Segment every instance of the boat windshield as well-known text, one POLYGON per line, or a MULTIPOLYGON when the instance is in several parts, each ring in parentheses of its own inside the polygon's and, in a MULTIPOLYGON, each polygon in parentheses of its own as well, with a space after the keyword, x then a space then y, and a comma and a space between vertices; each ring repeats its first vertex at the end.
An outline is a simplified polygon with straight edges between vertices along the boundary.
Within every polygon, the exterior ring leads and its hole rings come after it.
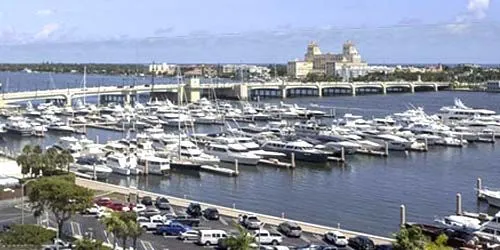
POLYGON ((246 152, 247 152, 249 151, 245 148, 229 148, 230 151, 235 152, 241 153, 246 152))

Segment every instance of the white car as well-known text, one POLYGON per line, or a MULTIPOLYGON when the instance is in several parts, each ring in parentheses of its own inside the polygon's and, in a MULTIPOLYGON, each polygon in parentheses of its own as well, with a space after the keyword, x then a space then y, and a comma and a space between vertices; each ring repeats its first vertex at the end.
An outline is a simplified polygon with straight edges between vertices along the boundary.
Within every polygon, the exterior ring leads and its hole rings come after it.
POLYGON ((329 231, 325 233, 324 238, 327 242, 331 243, 337 246, 341 246, 342 247, 347 246, 348 242, 347 237, 342 233, 338 231, 329 231))
POLYGON ((145 217, 138 217, 137 220, 138 223, 141 228, 146 231, 150 230, 154 230, 156 229, 158 225, 162 225, 166 223, 165 222, 161 216, 160 217, 152 218, 154 217, 149 218, 145 217))
POLYGON ((90 207, 86 209, 85 209, 84 213, 86 214, 90 214, 95 215, 99 212, 100 206, 96 205, 98 204, 92 204, 94 205, 90 207))
POLYGON ((196 240, 200 237, 199 235, 199 231, 195 230, 189 230, 185 232, 180 234, 178 237, 179 239, 184 240, 196 240))
POLYGON ((268 230, 262 229, 260 230, 255 231, 254 238, 256 243, 264 244, 268 244, 277 245, 281 244, 283 241, 282 235, 278 233, 270 232, 268 230))
POLYGON ((112 212, 114 211, 106 207, 100 207, 96 215, 97 218, 110 217, 112 212))
POLYGON ((145 205, 141 204, 139 204, 135 205, 132 209, 132 211, 138 213, 146 210, 147 207, 145 205))

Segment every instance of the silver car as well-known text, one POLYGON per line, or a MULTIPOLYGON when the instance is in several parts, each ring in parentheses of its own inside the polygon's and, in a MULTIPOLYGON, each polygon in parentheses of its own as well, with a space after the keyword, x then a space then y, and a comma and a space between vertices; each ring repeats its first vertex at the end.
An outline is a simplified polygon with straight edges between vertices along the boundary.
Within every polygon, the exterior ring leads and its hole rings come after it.
POLYGON ((296 223, 292 222, 289 222, 285 221, 287 222, 283 222, 278 226, 278 230, 282 233, 288 237, 300 237, 302 232, 302 230, 300 226, 296 223))

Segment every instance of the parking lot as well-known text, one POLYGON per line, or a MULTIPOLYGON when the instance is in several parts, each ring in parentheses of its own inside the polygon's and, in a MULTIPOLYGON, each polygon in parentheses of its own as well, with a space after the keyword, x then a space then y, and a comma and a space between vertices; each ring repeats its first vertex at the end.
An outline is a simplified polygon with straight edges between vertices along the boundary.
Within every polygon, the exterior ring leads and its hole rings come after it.
MULTIPOLYGON (((101 240, 112 245, 114 237, 111 233, 106 232, 104 227, 94 215, 84 215, 78 214, 74 216, 65 224, 63 229, 65 234, 75 236, 89 236, 93 238, 101 240)), ((215 248, 215 246, 199 246, 193 241, 183 241, 174 236, 163 236, 154 234, 152 230, 142 234, 137 242, 137 249, 143 250, 162 249, 192 249, 215 248)), ((224 216, 220 216, 219 220, 214 221, 201 217, 200 226, 192 229, 219 229, 224 230, 229 233, 233 232, 237 232, 236 224, 238 219, 224 216)), ((326 245, 322 235, 318 235, 306 233, 302 233, 301 238, 291 238, 283 236, 282 246, 305 246, 311 244, 326 245)), ((0 208, 0 224, 21 223, 21 207, 18 205, 14 207, 6 207, 0 208)), ((39 219, 39 223, 56 228, 55 220, 48 214, 39 219)), ((25 223, 33 224, 37 223, 29 208, 25 208, 25 223)), ((180 214, 184 213, 185 208, 177 207, 173 206, 175 213, 180 214)), ((264 225, 263 228, 272 231, 277 231, 275 226, 264 225)), ((128 246, 132 246, 132 240, 128 239, 128 246)), ((117 243, 119 246, 123 243, 119 239, 117 243)))

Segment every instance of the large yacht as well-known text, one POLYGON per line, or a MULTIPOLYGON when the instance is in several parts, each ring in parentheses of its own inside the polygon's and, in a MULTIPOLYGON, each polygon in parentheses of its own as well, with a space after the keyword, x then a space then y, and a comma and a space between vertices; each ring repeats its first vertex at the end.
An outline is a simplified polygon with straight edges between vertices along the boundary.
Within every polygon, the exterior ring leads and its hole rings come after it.
POLYGON ((106 161, 106 165, 111 168, 114 172, 119 174, 126 175, 136 174, 139 172, 136 167, 137 165, 137 161, 136 157, 132 155, 130 156, 118 153, 114 153, 107 156, 106 161))
POLYGON ((169 160, 165 158, 162 158, 150 155, 146 155, 142 156, 138 156, 137 161, 137 167, 140 168, 140 171, 147 174, 163 175, 169 171, 170 167, 169 160))
POLYGON ((107 179, 109 175, 109 174, 114 171, 109 167, 106 166, 106 163, 98 158, 94 157, 79 157, 81 158, 77 158, 75 163, 71 164, 71 168, 76 171, 88 174, 94 177, 94 173, 97 179, 107 179))
POLYGON ((206 153, 214 155, 218 157, 221 161, 234 163, 237 160, 239 164, 252 165, 257 165, 260 159, 261 158, 253 153, 249 152, 247 148, 239 144, 228 144, 226 145, 213 143, 208 145, 205 149, 206 153))
POLYGON ((478 231, 474 232, 474 236, 475 235, 481 239, 481 240, 493 243, 500 244, 500 212, 499 212, 495 214, 495 216, 491 220, 482 224, 481 227, 478 231))
POLYGON ((8 121, 5 126, 5 131, 6 129, 7 133, 23 136, 31 136, 33 133, 33 128, 31 124, 27 122, 25 118, 17 116, 17 117, 13 116, 8 118, 8 121))
POLYGON ((273 151, 285 153, 290 158, 293 153, 296 160, 324 163, 328 160, 328 153, 324 151, 315 148, 310 144, 304 141, 299 140, 291 142, 273 141, 268 141, 263 143, 262 147, 264 150, 268 150, 273 151))
POLYGON ((454 102, 454 106, 448 106, 442 107, 439 111, 437 115, 444 121, 449 121, 466 119, 470 119, 476 117, 485 117, 492 116, 496 115, 496 112, 491 110, 471 108, 464 105, 460 99, 455 98, 454 102))

